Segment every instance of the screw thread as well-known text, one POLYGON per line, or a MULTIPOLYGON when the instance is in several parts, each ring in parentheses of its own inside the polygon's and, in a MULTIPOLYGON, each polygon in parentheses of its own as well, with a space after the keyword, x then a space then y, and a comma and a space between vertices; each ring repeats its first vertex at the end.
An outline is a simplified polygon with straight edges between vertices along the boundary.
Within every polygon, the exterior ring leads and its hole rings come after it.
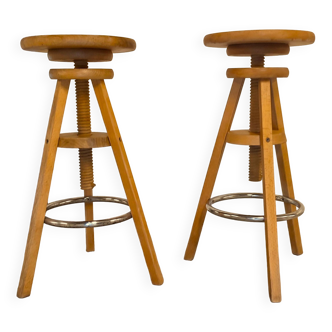
MULTIPOLYGON (((89 86, 89 80, 80 80, 76 79, 75 82, 76 102, 77 128, 79 136, 87 136, 91 135, 91 118, 90 109, 89 86)), ((93 161, 92 148, 86 149, 79 149, 80 182, 82 190, 91 189, 95 186, 94 182, 93 169, 93 161)), ((88 65, 87 61, 75 61, 75 68, 87 69, 88 65)))

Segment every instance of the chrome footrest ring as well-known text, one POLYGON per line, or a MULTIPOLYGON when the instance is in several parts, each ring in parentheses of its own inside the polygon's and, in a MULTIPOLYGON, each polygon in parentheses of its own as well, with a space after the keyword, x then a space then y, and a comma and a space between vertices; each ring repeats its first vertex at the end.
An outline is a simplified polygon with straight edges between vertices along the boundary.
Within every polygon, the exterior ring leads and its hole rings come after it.
MULTIPOLYGON (((216 208, 211 205, 215 203, 226 200, 242 198, 258 198, 263 199, 263 194, 257 193, 235 193, 231 194, 226 194, 217 196, 209 199, 208 203, 206 205, 207 210, 213 214, 224 218, 242 221, 253 222, 264 222, 264 216, 260 215, 246 215, 229 212, 223 211, 216 208)), ((275 195, 275 199, 282 202, 287 203, 294 205, 298 208, 296 211, 284 214, 277 215, 277 221, 281 221, 293 219, 298 217, 304 213, 304 205, 300 202, 294 199, 289 198, 285 196, 275 195)))
MULTIPOLYGON (((119 216, 106 219, 99 220, 85 221, 65 221, 53 219, 46 216, 45 217, 44 223, 53 226, 67 228, 85 228, 98 227, 116 224, 132 218, 131 212, 127 213, 119 216)), ((128 205, 128 201, 125 199, 116 197, 100 196, 91 196, 87 197, 81 197, 65 199, 52 202, 47 205, 46 211, 50 210, 54 208, 77 203, 98 202, 108 202, 117 203, 125 205, 128 205)))

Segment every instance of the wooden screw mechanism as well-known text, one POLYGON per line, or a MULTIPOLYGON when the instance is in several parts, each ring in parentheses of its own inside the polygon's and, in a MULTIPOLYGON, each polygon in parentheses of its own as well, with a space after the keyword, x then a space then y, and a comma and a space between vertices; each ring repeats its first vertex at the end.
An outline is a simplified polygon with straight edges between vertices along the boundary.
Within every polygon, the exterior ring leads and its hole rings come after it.
POLYGON ((289 54, 290 46, 308 45, 314 43, 315 37, 312 32, 292 30, 254 30, 252 31, 241 31, 216 33, 205 36, 204 44, 209 47, 227 48, 227 54, 231 56, 251 56, 251 68, 232 68, 227 70, 227 77, 234 79, 219 130, 200 198, 185 255, 185 260, 193 260, 207 211, 222 217, 237 220, 252 222, 265 222, 269 294, 272 302, 281 302, 281 297, 277 229, 277 221, 287 220, 292 251, 295 256, 303 254, 298 218, 304 211, 304 205, 295 199, 288 155, 277 82, 277 78, 288 77, 289 72, 287 68, 264 68, 264 56, 281 55, 289 54), (251 193, 239 193, 222 195, 211 198, 214 185, 226 143, 245 145, 249 145, 249 181, 263 181, 263 194, 251 193), (213 207, 214 203, 225 200, 239 198, 259 198, 264 200, 264 216, 245 215, 223 211, 213 207), (250 77, 250 123, 249 130, 230 130, 245 79, 250 77), (273 144, 275 148, 283 196, 275 194, 273 159, 273 144), (284 202, 286 214, 276 215, 276 200, 284 202))
MULTIPOLYGON (((91 128, 90 106, 89 93, 89 81, 76 79, 75 81, 77 114, 77 125, 78 137, 88 137, 92 135, 91 128)), ((80 175, 81 189, 84 190, 84 197, 88 197, 93 196, 94 179, 93 174, 92 148, 79 148, 80 175)), ((86 251, 94 251, 94 228, 86 228, 86 251)), ((93 220, 93 203, 89 202, 85 202, 85 220, 93 220)), ((84 60, 75 60, 75 68, 88 68, 88 63, 84 60)))
POLYGON ((113 78, 113 71, 109 69, 88 69, 88 62, 112 61, 113 53, 129 52, 135 50, 137 44, 132 39, 120 37, 89 35, 48 35, 22 38, 21 46, 24 50, 48 53, 48 57, 51 61, 74 62, 76 69, 50 69, 50 79, 57 79, 57 83, 48 126, 32 215, 22 270, 17 295, 20 299, 30 295, 34 276, 42 232, 44 223, 58 227, 86 229, 86 251, 94 251, 94 227, 109 225, 115 224, 133 218, 150 275, 152 283, 157 286, 163 284, 163 278, 145 218, 131 170, 106 88, 104 80, 113 78), (84 197, 71 198, 49 203, 48 200, 57 147, 66 148, 78 148, 79 154, 81 188, 84 192, 84 197), (104 196, 93 196, 94 179, 93 171, 92 148, 111 146, 114 154, 127 199, 104 196), (60 133, 61 126, 69 87, 71 79, 75 79, 77 115, 77 133, 60 133), (45 216, 47 210, 66 205, 84 202, 85 212, 85 221, 75 222, 56 220, 45 216), (123 215, 101 220, 93 220, 93 202, 110 202, 129 205, 131 211, 123 215), (106 128, 107 133, 91 132, 89 89, 89 80, 91 80, 106 128))

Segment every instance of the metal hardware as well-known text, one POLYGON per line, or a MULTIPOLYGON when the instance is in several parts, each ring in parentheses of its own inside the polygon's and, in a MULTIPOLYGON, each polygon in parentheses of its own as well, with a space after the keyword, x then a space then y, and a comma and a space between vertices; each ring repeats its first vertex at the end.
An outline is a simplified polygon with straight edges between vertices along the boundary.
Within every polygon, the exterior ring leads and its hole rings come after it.
MULTIPOLYGON (((44 224, 45 223, 52 226, 68 228, 83 228, 98 227, 116 224, 132 218, 131 212, 127 213, 119 216, 106 219, 99 220, 85 221, 65 221, 53 219, 45 216, 44 224)), ((128 205, 128 201, 125 199, 116 197, 98 196, 89 196, 87 197, 81 197, 65 199, 56 201, 48 204, 46 210, 46 211, 50 210, 54 208, 72 204, 90 202, 108 202, 117 203, 125 205, 128 205)))
MULTIPOLYGON (((226 200, 242 198, 258 198, 263 199, 263 194, 257 193, 235 193, 231 194, 226 194, 217 196, 209 199, 208 203, 206 205, 207 210, 213 214, 224 218, 242 221, 253 222, 264 222, 264 216, 258 215, 246 215, 229 212, 223 211, 216 208, 211 205, 215 203, 226 200)), ((277 221, 281 221, 293 219, 298 217, 304 213, 304 205, 300 202, 294 199, 279 195, 275 195, 276 201, 280 201, 286 203, 294 205, 298 208, 296 211, 284 214, 277 215, 277 221)))

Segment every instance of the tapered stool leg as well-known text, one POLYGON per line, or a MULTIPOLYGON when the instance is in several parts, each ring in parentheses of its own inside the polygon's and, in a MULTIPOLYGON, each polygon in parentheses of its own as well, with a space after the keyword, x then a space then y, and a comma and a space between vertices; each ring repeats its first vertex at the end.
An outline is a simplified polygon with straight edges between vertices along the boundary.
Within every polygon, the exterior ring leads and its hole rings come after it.
POLYGON ((104 80, 92 80, 92 82, 105 125, 113 151, 127 198, 144 255, 147 266, 150 274, 151 280, 154 285, 159 285, 163 284, 163 277, 159 265, 152 241, 145 218, 134 180, 122 140, 113 111, 109 97, 105 85, 104 80))
MULTIPOLYGON (((290 198, 295 199, 290 167, 289 159, 288 155, 287 144, 283 143, 275 146, 281 184, 283 195, 290 198)), ((295 218, 287 221, 288 228, 291 245, 292 253, 295 255, 299 255, 303 254, 303 251, 298 218, 295 218)), ((276 78, 271 80, 272 90, 272 102, 274 114, 274 129, 284 131, 284 126, 283 121, 280 101, 278 87, 276 78)), ((285 203, 285 209, 286 213, 290 213, 295 211, 296 207, 291 204, 285 203)))
POLYGON ((210 199, 218 172, 220 164, 226 144, 226 138, 231 126, 243 86, 244 82, 244 78, 236 78, 233 82, 229 96, 219 130, 212 155, 206 176, 196 213, 190 236, 184 258, 186 260, 193 260, 197 247, 207 211, 206 206, 207 201, 210 199))
MULTIPOLYGON (((89 252, 93 252, 95 249, 94 232, 94 228, 86 228, 86 251, 89 252)), ((93 203, 91 202, 85 202, 85 221, 89 221, 93 220, 93 203)), ((93 195, 93 190, 91 189, 87 189, 85 190, 84 191, 84 197, 94 196, 93 195)))
POLYGON ((18 298, 23 298, 30 295, 33 281, 36 264, 41 238, 48 199, 58 143, 63 116, 69 88, 70 80, 58 80, 53 102, 45 141, 43 154, 37 187, 33 209, 28 237, 23 265, 17 293, 18 298))
POLYGON ((273 155, 272 132, 271 90, 270 80, 266 79, 261 79, 259 83, 260 112, 261 116, 261 133, 260 137, 261 141, 263 165, 263 186, 264 208, 266 243, 268 274, 269 294, 272 302, 281 302, 281 297, 280 272, 279 267, 278 242, 276 213, 275 190, 274 178, 273 155))

